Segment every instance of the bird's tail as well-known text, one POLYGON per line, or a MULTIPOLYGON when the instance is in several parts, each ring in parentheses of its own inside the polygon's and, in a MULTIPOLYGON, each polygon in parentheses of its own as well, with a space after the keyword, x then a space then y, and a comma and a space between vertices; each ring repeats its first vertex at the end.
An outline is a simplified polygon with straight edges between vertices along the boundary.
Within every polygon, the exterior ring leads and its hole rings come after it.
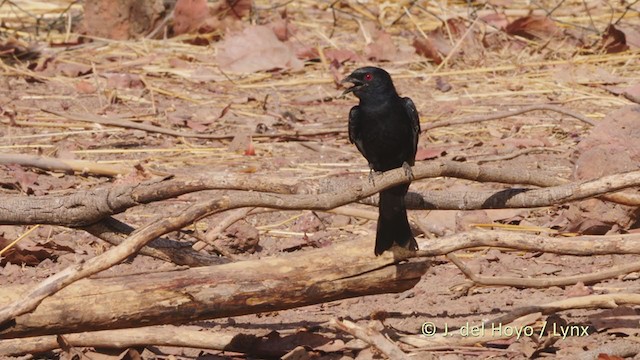
POLYGON ((409 185, 400 185, 380 192, 379 213, 376 238, 375 251, 376 256, 391 248, 394 242, 401 246, 414 251, 418 249, 417 243, 412 234, 408 221, 404 198, 409 185))

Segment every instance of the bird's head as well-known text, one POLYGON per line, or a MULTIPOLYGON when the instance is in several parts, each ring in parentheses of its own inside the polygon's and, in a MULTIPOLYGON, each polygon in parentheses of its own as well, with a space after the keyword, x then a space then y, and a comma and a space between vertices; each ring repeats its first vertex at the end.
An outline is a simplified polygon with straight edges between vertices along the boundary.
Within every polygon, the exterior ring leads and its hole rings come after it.
POLYGON ((355 70, 351 74, 341 81, 341 83, 352 83, 353 85, 344 91, 343 95, 352 92, 360 99, 367 97, 374 97, 380 95, 395 95, 396 91, 390 76, 385 70, 375 67, 363 67, 355 70))

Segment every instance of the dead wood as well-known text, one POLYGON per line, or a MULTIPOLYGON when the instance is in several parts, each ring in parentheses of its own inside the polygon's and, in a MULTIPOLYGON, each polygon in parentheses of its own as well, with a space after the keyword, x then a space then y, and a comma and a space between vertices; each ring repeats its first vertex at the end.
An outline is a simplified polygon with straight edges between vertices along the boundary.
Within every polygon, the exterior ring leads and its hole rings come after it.
MULTIPOLYGON (((593 309, 614 308, 625 305, 640 305, 640 294, 620 293, 619 294, 591 295, 560 300, 545 304, 520 307, 504 315, 486 322, 483 325, 485 330, 483 336, 464 336, 450 328, 448 336, 440 333, 426 337, 422 335, 410 335, 402 337, 400 341, 416 347, 428 349, 435 346, 452 345, 468 345, 479 344, 518 336, 514 333, 507 333, 503 331, 491 331, 495 327, 502 327, 521 328, 534 323, 540 319, 542 315, 548 315, 563 311, 575 309, 593 309)), ((542 334, 542 338, 552 336, 553 334, 546 335, 542 329, 535 332, 536 337, 542 334)))
POLYGON ((395 360, 406 360, 410 359, 408 355, 401 350, 395 343, 388 339, 378 331, 370 327, 366 328, 358 325, 348 320, 344 320, 332 319, 329 323, 329 325, 337 329, 348 333, 359 339, 360 339, 373 346, 386 356, 388 359, 395 360))
POLYGON ((486 324, 506 324, 517 318, 534 313, 540 313, 544 315, 548 315, 562 311, 574 309, 612 309, 624 305, 640 305, 640 294, 624 293, 614 293, 616 294, 591 295, 576 297, 556 301, 546 304, 538 305, 534 305, 517 308, 504 315, 486 322, 486 324))
POLYGON ((164 325, 162 326, 149 326, 131 329, 106 330, 58 335, 52 335, 0 340, 0 356, 15 356, 27 354, 39 354, 60 348, 59 337, 63 338, 66 345, 74 347, 90 347, 120 349, 141 346, 170 346, 243 353, 264 358, 280 357, 286 354, 283 350, 294 346, 286 336, 281 338, 268 337, 269 330, 262 337, 243 333, 215 332, 205 329, 192 329, 176 326, 164 325))
POLYGON ((423 239, 418 242, 420 250, 415 253, 415 257, 444 255, 456 251, 476 247, 500 247, 535 252, 539 251, 560 254, 582 256, 616 254, 640 254, 640 234, 623 234, 600 236, 552 237, 545 235, 528 234, 514 231, 502 231, 494 230, 490 231, 480 230, 473 230, 435 239, 423 239))
MULTIPOLYGON (((96 331, 62 335, 67 344, 76 347, 89 347, 112 348, 120 349, 138 346, 178 346, 211 350, 249 352, 250 349, 242 349, 234 344, 235 335, 223 333, 215 333, 203 331, 186 329, 174 326, 151 326, 140 328, 96 331)), ((12 356, 41 353, 57 349, 60 347, 56 334, 46 336, 22 338, 16 339, 0 340, 0 356, 12 356)))
MULTIPOLYGON (((222 257, 210 255, 196 251, 189 243, 182 242, 164 238, 158 238, 153 240, 139 251, 140 254, 153 257, 161 260, 171 262, 180 265, 184 265, 194 267, 221 264, 229 262, 230 260, 222 257)), ((127 224, 123 223, 113 217, 108 217, 94 224, 82 227, 81 229, 115 246, 121 244, 135 229, 127 224)))
POLYGON ((0 320, 8 321, 0 332, 0 337, 29 336, 95 330, 110 328, 166 323, 178 323, 201 319, 283 309, 365 294, 400 291, 410 288, 426 269, 426 262, 393 265, 397 261, 411 257, 431 257, 470 247, 491 246, 576 255, 640 253, 639 235, 589 236, 570 238, 556 238, 502 231, 474 231, 436 239, 423 240, 419 245, 423 250, 416 253, 397 252, 379 257, 368 256, 362 249, 368 249, 371 244, 369 239, 356 240, 334 246, 279 258, 245 261, 211 267, 196 268, 172 273, 163 273, 81 281, 65 289, 67 285, 111 266, 118 259, 123 259, 138 246, 141 239, 156 238, 165 227, 162 222, 143 228, 120 245, 88 261, 57 273, 33 289, 18 287, 8 289, 0 298, 0 320), (65 320, 68 313, 59 309, 74 310, 78 316, 65 320), (410 273, 410 279, 394 278, 405 272, 410 273), (86 296, 95 296, 98 305, 86 306, 95 303, 86 296), (91 295, 86 294, 79 289, 91 289, 91 295), (89 312, 80 317, 79 308, 89 312), (126 314, 113 313, 122 310, 126 314), (358 285, 351 284, 355 278, 358 285))
POLYGON ((599 179, 569 183, 552 187, 540 189, 522 188, 513 188, 495 191, 458 192, 446 191, 433 191, 422 194, 413 192, 409 193, 406 199, 406 205, 408 209, 421 210, 464 210, 487 209, 518 208, 528 208, 550 206, 589 198, 640 185, 640 171, 629 172, 605 176, 599 179))
MULTIPOLYGON (((189 180, 180 179, 156 180, 135 185, 123 185, 99 188, 62 195, 58 194, 35 197, 12 195, 0 196, 0 224, 49 224, 75 227, 88 225, 137 205, 163 200, 192 192, 216 189, 253 191, 248 194, 230 194, 231 208, 248 206, 284 209, 304 208, 309 209, 328 210, 336 206, 363 199, 349 194, 366 193, 370 196, 387 187, 407 180, 401 170, 394 170, 375 177, 374 184, 362 180, 350 181, 341 178, 329 183, 307 183, 297 186, 289 179, 258 179, 245 176, 221 175, 189 180), (272 201, 264 202, 258 192, 268 192, 293 195, 271 196, 272 201), (317 197, 337 205, 317 206, 317 197), (289 201, 304 205, 286 206, 289 201), (236 197, 243 206, 236 205, 236 197), (245 198, 253 198, 253 202, 247 202, 245 198)), ((600 195, 640 184, 640 171, 607 176, 600 180, 584 181, 548 189, 510 189, 494 192, 462 193, 434 192, 408 197, 408 207, 414 209, 473 209, 511 207, 539 207, 600 195)), ((567 182, 547 172, 514 171, 502 168, 450 162, 425 162, 413 168, 414 179, 447 176, 482 181, 549 186, 543 184, 567 182)))
MULTIPOLYGON (((376 258, 370 251, 362 252, 370 247, 370 239, 359 239, 324 248, 284 256, 169 272, 82 280, 45 299, 34 312, 17 317, 0 328, 0 338, 8 338, 134 327, 158 324, 178 324, 203 319, 209 319, 285 309, 364 295, 404 291, 413 287, 425 273, 429 264, 428 260, 401 261, 409 254, 405 252, 388 253, 376 258)), ((17 286, 4 289, 0 296, 0 307, 17 302, 30 292, 31 286, 17 286)))
POLYGON ((130 170, 120 166, 100 164, 95 162, 82 160, 63 159, 39 156, 35 156, 22 154, 0 154, 0 164, 18 164, 22 166, 33 167, 41 169, 53 171, 76 172, 83 174, 90 174, 110 176, 114 176, 122 174, 127 174, 130 170))
MULTIPOLYGON (((456 329, 448 328, 446 333, 430 333, 435 328, 426 328, 430 331, 425 335, 409 335, 401 337, 399 341, 413 346, 422 350, 431 350, 440 349, 444 346, 471 346, 488 342, 512 338, 516 334, 508 334, 504 331, 492 331, 491 325, 482 333, 477 336, 469 336, 469 334, 462 334, 456 329)), ((515 319, 511 322, 505 323, 499 323, 503 326, 507 326, 520 329, 533 324, 541 318, 543 314, 537 313, 532 313, 515 319)), ((437 329, 438 324, 434 324, 437 329)))
POLYGON ((593 284, 603 280, 613 278, 634 272, 640 271, 640 262, 636 262, 629 264, 614 266, 598 272, 569 276, 555 277, 533 278, 502 277, 488 276, 483 276, 476 274, 460 259, 453 253, 449 253, 446 257, 459 268, 473 283, 488 286, 509 286, 519 288, 545 288, 555 286, 564 286, 573 285, 581 282, 587 285, 593 284))

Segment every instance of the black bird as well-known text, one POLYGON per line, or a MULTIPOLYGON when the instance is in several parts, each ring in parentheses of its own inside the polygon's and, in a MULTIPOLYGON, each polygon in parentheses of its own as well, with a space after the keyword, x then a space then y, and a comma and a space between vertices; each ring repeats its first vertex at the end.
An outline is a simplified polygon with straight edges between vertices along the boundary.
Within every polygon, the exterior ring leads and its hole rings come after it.
MULTIPOLYGON (((390 76, 385 70, 375 67, 364 67, 356 70, 341 82, 351 82, 353 86, 345 90, 343 94, 354 93, 359 99, 359 105, 352 108, 349 114, 349 138, 367 160, 372 171, 382 172, 401 167, 410 173, 410 166, 414 165, 420 128, 418 112, 412 100, 407 97, 401 98, 397 93, 390 76)), ((380 255, 395 243, 411 250, 418 250, 417 244, 412 234, 407 217, 404 197, 408 190, 410 184, 401 184, 380 192, 379 209, 375 250, 375 255, 380 255)))

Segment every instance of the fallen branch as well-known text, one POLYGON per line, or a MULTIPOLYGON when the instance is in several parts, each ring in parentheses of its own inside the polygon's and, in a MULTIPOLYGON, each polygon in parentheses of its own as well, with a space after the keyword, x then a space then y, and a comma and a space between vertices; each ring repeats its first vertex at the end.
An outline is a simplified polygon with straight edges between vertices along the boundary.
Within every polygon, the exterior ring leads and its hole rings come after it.
POLYGON ((508 231, 493 231, 476 230, 433 239, 423 239, 419 241, 419 250, 413 256, 418 257, 445 255, 459 250, 477 247, 500 247, 535 252, 544 252, 569 255, 583 256, 619 254, 640 254, 640 234, 624 234, 600 236, 554 237, 508 231))
MULTIPOLYGON (((69 334, 62 335, 67 344, 76 347, 88 347, 115 348, 120 349, 138 346, 176 346, 211 350, 248 352, 249 349, 240 349, 234 346, 234 335, 222 333, 214 333, 206 331, 191 330, 174 326, 154 326, 131 329, 106 330, 100 331, 69 334)), ((26 354, 34 354, 46 352, 59 348, 58 335, 49 335, 47 336, 33 337, 16 339, 0 340, 0 356, 14 356, 26 354)))
MULTIPOLYGON (((12 195, 0 196, 0 224, 49 224, 75 227, 88 225, 137 205, 163 200, 192 192, 215 189, 252 191, 247 194, 230 194, 231 208, 247 206, 283 209, 295 209, 300 208, 324 210, 366 198, 388 187, 408 181, 402 169, 395 169, 375 177, 374 183, 362 180, 352 181, 342 178, 319 188, 318 183, 297 185, 290 180, 257 179, 245 176, 218 175, 203 179, 186 180, 176 179, 148 182, 136 185, 124 185, 80 191, 65 195, 50 195, 35 197, 12 195), (258 192, 267 192, 283 194, 271 196, 269 202, 258 192), (319 200, 337 205, 316 206, 319 200), (286 206, 289 201, 306 205, 286 206), (363 197, 352 194, 368 194, 363 197), (236 207, 236 202, 243 203, 236 207)), ((511 189, 488 192, 467 193, 442 191, 408 196, 406 205, 411 209, 472 209, 514 207, 522 208, 546 206, 588 198, 626 188, 640 185, 640 170, 621 174, 610 175, 599 179, 572 183, 544 189, 511 189)), ((510 183, 547 184, 551 182, 566 182, 543 172, 533 173, 522 171, 505 172, 504 169, 449 162, 437 163, 422 163, 412 169, 415 179, 444 176, 464 178, 479 181, 498 181, 510 183)))
POLYGON ((261 358, 275 358, 283 356, 287 350, 296 346, 287 336, 280 338, 268 335, 272 332, 265 329, 263 336, 259 336, 242 333, 236 334, 225 332, 214 332, 209 329, 201 329, 193 330, 188 328, 168 325, 162 326, 150 326, 131 329, 106 330, 91 332, 74 333, 61 335, 51 335, 13 339, 0 340, 0 356, 15 356, 27 354, 38 354, 60 348, 59 337, 63 338, 66 345, 74 347, 86 347, 120 349, 142 346, 168 346, 243 353, 261 358))
MULTIPOLYGON (((0 328, 0 338, 20 337, 135 327, 159 324, 178 324, 200 320, 287 309, 341 299, 373 294, 401 292, 412 288, 427 270, 430 262, 426 260, 402 261, 408 252, 387 253, 376 258, 370 250, 371 240, 362 238, 323 248, 277 257, 243 261, 228 264, 175 271, 83 280, 63 289, 58 293, 44 299, 34 312, 16 317, 10 311, 19 308, 24 309, 26 304, 33 305, 33 301, 52 288, 59 288, 60 282, 46 280, 34 290, 32 285, 4 287, 0 295, 3 319, 8 313, 13 321, 4 323, 0 328)), ((60 275, 87 275, 81 263, 52 276, 60 280, 60 275)), ((95 268, 93 264, 106 254, 118 252, 119 246, 90 260, 85 264, 85 268, 95 268)))
MULTIPOLYGON (((77 290, 65 290, 54 296, 47 298, 72 283, 105 269, 126 258, 145 242, 158 236, 192 217, 195 213, 207 213, 216 203, 207 206, 192 206, 185 214, 163 219, 140 229, 119 246, 81 264, 67 268, 45 280, 35 287, 22 287, 18 290, 9 287, 0 297, 0 304, 5 305, 0 311, 0 323, 5 323, 0 336, 31 336, 44 333, 34 329, 50 329, 51 333, 61 333, 103 329, 99 326, 113 328, 195 320, 189 316, 196 314, 198 319, 235 315, 295 307, 329 300, 310 296, 309 292, 319 292, 320 297, 325 296, 325 290, 334 295, 333 299, 358 296, 355 292, 361 287, 374 291, 388 292, 390 285, 381 283, 379 270, 388 269, 398 276, 408 276, 417 282, 417 269, 405 275, 400 267, 405 264, 392 265, 398 261, 412 257, 431 257, 470 247, 494 246, 525 250, 577 255, 616 254, 640 254, 640 234, 607 236, 590 236, 571 238, 557 238, 501 231, 474 231, 420 242, 421 251, 413 253, 396 248, 396 252, 377 257, 370 255, 371 239, 351 240, 347 243, 278 258, 236 262, 218 266, 186 270, 185 280, 205 274, 206 282, 197 284, 198 291, 207 291, 206 300, 220 305, 207 304, 202 312, 196 311, 204 293, 187 293, 182 290, 168 291, 165 287, 159 292, 158 299, 152 298, 146 286, 161 286, 162 281, 169 281, 168 273, 143 275, 144 283, 138 287, 130 286, 132 277, 124 281, 113 278, 94 281, 112 281, 115 286, 126 286, 127 293, 123 295, 102 283, 97 287, 106 291, 99 298, 109 303, 96 308, 85 308, 89 313, 84 317, 79 315, 71 320, 86 322, 69 324, 68 320, 56 318, 43 319, 34 314, 50 314, 63 317, 66 312, 57 310, 64 302, 77 313, 78 305, 71 297, 77 290), (152 306, 136 303, 119 305, 123 300, 113 300, 112 293, 120 297, 130 295, 133 299, 148 298, 170 314, 165 317, 144 308, 134 312, 129 307, 119 315, 117 306, 152 306), (292 282, 292 286, 303 286, 302 295, 296 291, 283 302, 283 294, 289 294, 287 287, 279 288, 278 276, 288 276, 283 282, 292 282), (250 302, 241 291, 253 291, 254 287, 244 281, 251 276, 268 295, 251 295, 250 302), (335 266, 339 275, 335 279, 340 285, 325 282, 335 266), (293 274, 300 274, 309 283, 300 285, 293 274), (359 279, 359 285, 342 286, 343 282, 351 283, 351 279, 359 279), (279 273, 278 266, 284 265, 293 272, 279 273), (95 317, 98 328, 86 328, 95 317), (370 272, 376 280, 359 277, 370 272), (236 304, 234 294, 244 300, 236 304), (179 310, 184 302, 186 315, 179 310), (96 311, 107 311, 96 318, 96 311), (303 296, 309 296, 318 302, 312 302, 303 296), (34 309, 35 313, 21 316, 34 309), (50 302, 57 307, 44 306, 50 302), (216 288, 223 292, 216 296, 216 288), (302 296, 303 300, 297 301, 298 296, 302 296), (15 322, 6 322, 15 318, 15 322)), ((192 282, 171 277, 171 284, 183 286, 192 282)), ((73 286, 80 288, 92 280, 85 280, 73 286)), ((94 304, 85 298, 81 298, 82 304, 94 304)), ((420 262, 421 266, 426 267, 427 262, 420 262)), ((94 289, 92 294, 102 293, 94 289)))
POLYGON ((617 294, 590 295, 565 299, 541 305, 535 305, 527 306, 515 309, 504 315, 486 322, 485 325, 496 324, 506 324, 519 317, 530 314, 539 313, 546 315, 568 310, 577 309, 612 309, 624 305, 640 305, 640 294, 622 293, 615 293, 617 294))
POLYGON ((27 155, 23 154, 0 154, 0 164, 17 164, 22 166, 33 167, 50 171, 76 172, 82 174, 89 174, 109 176, 114 176, 128 174, 133 169, 120 166, 101 164, 90 161, 53 158, 49 157, 27 155))
MULTIPOLYGON (((191 247, 191 244, 163 238, 158 238, 153 240, 144 247, 140 249, 139 254, 152 257, 179 265, 184 265, 193 267, 213 265, 226 263, 230 261, 229 259, 198 252, 197 250, 191 247)), ((99 222, 80 228, 83 230, 115 246, 120 244, 136 229, 111 217, 107 217, 99 222)))

